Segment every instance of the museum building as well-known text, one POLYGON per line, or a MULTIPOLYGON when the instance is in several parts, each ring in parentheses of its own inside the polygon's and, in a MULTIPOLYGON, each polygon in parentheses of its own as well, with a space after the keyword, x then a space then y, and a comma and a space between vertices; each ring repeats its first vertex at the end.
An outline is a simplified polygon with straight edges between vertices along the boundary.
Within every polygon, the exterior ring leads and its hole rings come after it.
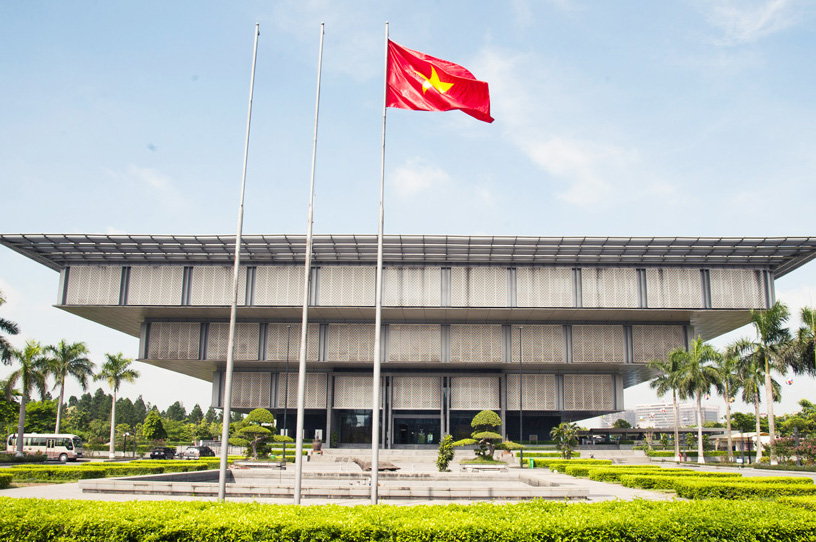
MULTIPOLYGON (((701 238, 425 236, 387 235, 384 240, 383 326, 380 423, 383 447, 435 446, 446 432, 458 439, 471 434, 470 421, 476 412, 490 408, 501 415, 506 437, 518 441, 522 415, 524 441, 546 440, 555 424, 624 410, 623 389, 651 378, 646 364, 699 336, 708 340, 748 323, 751 309, 766 309, 774 303, 774 280, 816 257, 816 238, 701 238)), ((60 273, 56 307, 140 339, 138 361, 212 382, 212 407, 222 408, 233 269, 234 236, 111 235, 1 235, 0 243, 60 273)), ((305 433, 342 446, 370 445, 371 435, 377 235, 323 235, 314 237, 308 334, 305 433)), ((260 407, 271 409, 281 426, 286 407, 289 434, 294 433, 301 315, 304 289, 305 235, 254 235, 243 236, 236 334, 232 409, 244 412, 260 407)))

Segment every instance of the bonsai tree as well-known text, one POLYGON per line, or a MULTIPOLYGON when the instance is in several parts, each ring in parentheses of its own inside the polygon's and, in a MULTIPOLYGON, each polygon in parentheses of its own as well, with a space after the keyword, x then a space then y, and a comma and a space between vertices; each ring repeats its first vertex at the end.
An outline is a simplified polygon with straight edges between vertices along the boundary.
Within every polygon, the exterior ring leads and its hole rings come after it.
POLYGON ((578 429, 577 425, 574 423, 563 422, 553 428, 550 432, 551 437, 556 441, 556 448, 560 451, 563 458, 570 459, 573 450, 577 447, 578 443, 577 435, 578 429))
POLYGON ((247 447, 247 452, 251 448, 253 460, 258 458, 257 446, 275 434, 267 427, 275 427, 275 416, 265 408, 259 408, 250 412, 248 416, 243 420, 243 426, 238 429, 233 438, 230 438, 230 444, 247 447))
POLYGON ((474 430, 472 437, 478 445, 478 447, 475 452, 477 456, 492 460, 495 449, 496 442, 501 442, 503 436, 495 431, 502 426, 502 422, 498 414, 490 410, 483 410, 476 415, 471 422, 471 426, 474 430))

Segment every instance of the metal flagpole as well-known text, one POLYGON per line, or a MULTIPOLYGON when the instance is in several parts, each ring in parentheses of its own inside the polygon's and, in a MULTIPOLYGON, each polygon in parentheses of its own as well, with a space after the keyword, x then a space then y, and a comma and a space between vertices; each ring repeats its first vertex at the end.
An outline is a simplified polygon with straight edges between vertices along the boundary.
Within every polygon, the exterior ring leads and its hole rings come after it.
POLYGON ((305 411, 306 357, 307 351, 308 310, 311 290, 310 284, 312 253, 313 209, 315 171, 320 93, 324 28, 324 23, 320 25, 320 37, 314 131, 308 215, 307 232, 305 253, 303 303, 299 360, 297 406, 297 419, 295 436, 296 446, 296 467, 294 491, 294 504, 300 504, 301 498, 303 458, 303 438, 305 411))
POLYGON ((256 22, 249 97, 249 101, 244 154, 243 162, 241 190, 235 246, 233 284, 227 352, 227 363, 225 377, 225 392, 224 397, 219 480, 219 501, 224 502, 226 493, 226 478, 229 438, 229 423, 231 415, 232 381, 234 362, 234 341, 237 307, 241 244, 247 164, 254 83, 259 31, 259 24, 256 22))
POLYGON ((379 446, 380 421, 379 417, 381 365, 382 305, 384 205, 384 174, 386 127, 386 108, 388 77, 388 51, 389 23, 385 22, 385 62, 382 143, 379 218, 377 246, 377 262, 375 294, 375 334, 372 387, 372 450, 371 473, 371 504, 377 504, 378 500, 379 446))

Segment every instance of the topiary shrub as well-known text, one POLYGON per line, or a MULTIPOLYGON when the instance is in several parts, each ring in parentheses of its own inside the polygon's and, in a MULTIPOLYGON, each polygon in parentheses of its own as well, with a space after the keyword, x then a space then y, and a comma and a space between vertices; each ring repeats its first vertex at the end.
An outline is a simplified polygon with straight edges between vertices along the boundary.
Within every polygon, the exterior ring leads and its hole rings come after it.
POLYGON ((449 433, 440 442, 436 464, 439 472, 447 472, 450 462, 454 459, 455 453, 453 442, 453 438, 449 433))
POLYGON ((11 483, 12 479, 12 475, 8 474, 0 473, 0 489, 5 489, 9 487, 11 483))
POLYGON ((478 457, 492 460, 495 449, 495 443, 502 441, 502 435, 495 431, 502 426, 502 422, 498 414, 490 410, 484 410, 475 415, 470 425, 474 430, 471 437, 477 441, 478 447, 475 452, 478 457))

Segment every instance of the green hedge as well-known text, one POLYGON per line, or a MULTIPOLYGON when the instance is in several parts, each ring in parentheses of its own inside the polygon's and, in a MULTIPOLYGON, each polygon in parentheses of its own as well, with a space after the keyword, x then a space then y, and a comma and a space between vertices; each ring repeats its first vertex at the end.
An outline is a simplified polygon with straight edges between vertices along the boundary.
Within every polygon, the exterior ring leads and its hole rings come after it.
POLYGON ((775 465, 766 464, 751 464, 750 466, 755 469, 764 470, 771 470, 794 471, 812 472, 816 472, 816 465, 804 465, 800 466, 794 465, 781 465, 783 464, 775 465))
POLYGON ((740 479, 742 474, 736 473, 732 473, 691 472, 686 475, 677 473, 666 475, 661 473, 649 474, 625 474, 619 477, 619 482, 626 487, 645 489, 656 489, 671 490, 675 489, 674 482, 679 479, 685 480, 690 479, 702 480, 709 479, 727 479, 730 481, 735 478, 740 479))
POLYGON ((11 483, 12 479, 12 474, 0 473, 0 489, 4 489, 9 487, 11 483))
POLYGON ((816 485, 810 484, 750 482, 748 478, 745 482, 719 481, 700 480, 692 478, 687 480, 679 479, 674 482, 675 490, 680 497, 691 499, 743 499, 760 498, 771 499, 781 496, 806 495, 816 495, 816 485))
POLYGON ((31 454, 25 454, 21 456, 16 456, 14 452, 9 453, 5 452, 0 452, 0 463, 44 463, 47 459, 47 455, 39 453, 31 454))
MULTIPOLYGON (((622 475, 640 474, 647 475, 654 474, 655 469, 651 468, 642 468, 640 469, 634 468, 606 467, 592 469, 589 473, 589 478, 594 481, 611 482, 619 482, 622 475)), ((661 468, 660 472, 664 475, 669 475, 678 474, 683 477, 690 474, 696 474, 696 471, 690 471, 687 469, 661 468)))
MULTIPOLYGON (((529 452, 525 450, 523 453, 525 459, 528 458, 559 458, 563 460, 561 452, 529 452)), ((580 453, 576 452, 572 452, 572 458, 580 458, 580 453)), ((516 458, 520 456, 520 452, 516 450, 515 454, 516 458)))
POLYGON ((617 470, 623 470, 628 471, 635 470, 640 471, 645 470, 650 471, 662 469, 659 465, 637 465, 605 466, 598 466, 590 464, 584 464, 582 465, 567 465, 565 469, 565 473, 572 476, 583 477, 589 476, 591 471, 600 468, 613 468, 617 470))
POLYGON ((777 499, 777 502, 788 504, 801 507, 811 511, 816 511, 816 496, 784 496, 777 499))
POLYGON ((106 470, 102 468, 74 467, 41 467, 18 467, 12 468, 8 471, 12 476, 14 481, 73 481, 84 479, 102 478, 106 477, 106 470))
POLYGON ((564 472, 567 466, 572 465, 576 465, 591 464, 600 466, 613 464, 611 460, 583 459, 573 459, 569 460, 559 459, 537 458, 533 458, 534 463, 536 468, 548 468, 552 471, 564 472))
MULTIPOLYGON (((674 457, 675 455, 673 450, 667 450, 665 451, 661 450, 659 451, 651 451, 646 453, 650 457, 674 457)), ((720 457, 727 456, 728 452, 723 450, 717 451, 704 451, 704 457, 720 457)), ((681 458, 684 453, 689 458, 698 458, 698 451, 685 451, 681 450, 681 458)))
POLYGON ((410 506, 307 506, 171 501, 110 502, 0 498, 0 539, 27 542, 46 540, 69 540, 73 542, 95 542, 111 540, 139 540, 188 542, 243 541, 281 541, 285 540, 355 542, 360 541, 442 541, 483 542, 487 540, 518 541, 522 542, 568 540, 575 542, 604 540, 616 542, 640 540, 655 542, 666 540, 700 541, 719 540, 756 540, 784 542, 816 539, 816 514, 803 513, 802 507, 768 501, 616 501, 586 504, 535 501, 515 504, 494 504, 410 506))

